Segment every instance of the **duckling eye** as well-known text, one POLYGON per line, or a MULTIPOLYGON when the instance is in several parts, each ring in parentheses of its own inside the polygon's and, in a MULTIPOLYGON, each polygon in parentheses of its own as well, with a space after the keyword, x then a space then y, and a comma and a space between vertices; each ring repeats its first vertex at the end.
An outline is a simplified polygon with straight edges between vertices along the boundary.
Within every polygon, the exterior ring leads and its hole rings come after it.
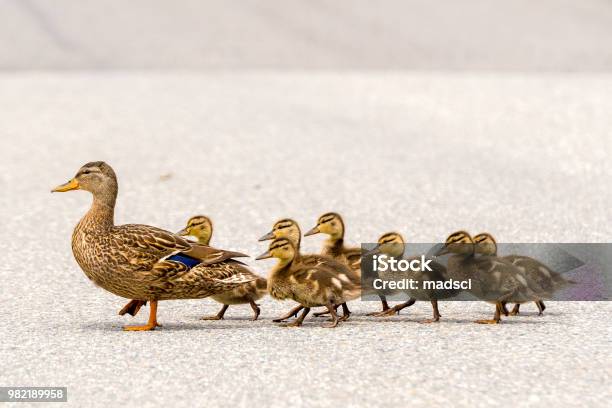
POLYGON ((92 171, 85 169, 87 170, 84 170, 80 173, 83 174, 90 174, 91 172, 92 171))

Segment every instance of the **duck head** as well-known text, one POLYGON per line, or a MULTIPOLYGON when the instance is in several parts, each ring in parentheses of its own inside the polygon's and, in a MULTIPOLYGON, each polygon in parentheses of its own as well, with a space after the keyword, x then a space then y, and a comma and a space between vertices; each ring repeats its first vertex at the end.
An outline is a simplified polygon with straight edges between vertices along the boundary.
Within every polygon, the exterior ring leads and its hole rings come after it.
POLYGON ((210 240, 212 236, 213 230, 213 226, 212 222, 208 216, 199 215, 190 218, 187 222, 187 226, 176 234, 183 236, 192 236, 196 238, 198 242, 205 245, 209 245, 210 240))
POLYGON ((376 247, 370 251, 363 255, 365 256, 372 255, 381 253, 394 258, 401 258, 404 252, 405 246, 404 248, 405 242, 401 234, 394 232, 391 232, 384 234, 378 239, 378 243, 376 247))
POLYGON ((277 238, 271 242, 267 251, 256 258, 256 260, 260 260, 264 259, 275 258, 279 259, 279 264, 286 264, 292 262, 296 255, 296 249, 294 245, 290 239, 286 238, 277 238))
POLYGON ((308 236, 320 233, 326 234, 330 236, 330 239, 334 240, 343 239, 344 235, 344 223, 341 216, 339 214, 332 212, 321 215, 317 221, 317 225, 303 235, 308 236))
POLYGON ((118 187, 117 178, 115 172, 109 165, 102 161, 88 163, 82 166, 71 180, 64 184, 55 187, 51 192, 65 192, 75 190, 84 190, 92 193, 95 199, 113 206, 117 195, 118 187))
POLYGON ((274 224, 271 231, 260 238, 259 237, 259 241, 273 240, 279 238, 287 238, 291 240, 296 248, 299 248, 301 237, 301 232, 299 226, 296 221, 286 218, 278 221, 274 224))
POLYGON ((488 233, 480 233, 473 237, 474 245, 474 251, 476 254, 496 256, 497 252, 497 246, 496 241, 492 235, 488 233))
POLYGON ((458 231, 448 236, 446 240, 444 245, 437 251, 435 255, 439 256, 451 253, 451 254, 466 255, 466 256, 474 254, 474 242, 470 234, 465 231, 458 231))

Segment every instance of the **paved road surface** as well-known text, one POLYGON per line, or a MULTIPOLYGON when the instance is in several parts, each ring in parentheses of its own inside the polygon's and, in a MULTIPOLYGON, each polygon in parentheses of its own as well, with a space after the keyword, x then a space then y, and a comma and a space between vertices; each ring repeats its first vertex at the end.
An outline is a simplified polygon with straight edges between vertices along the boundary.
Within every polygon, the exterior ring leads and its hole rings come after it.
MULTIPOLYGON (((123 301, 93 286, 76 266, 70 251, 70 233, 91 200, 84 192, 50 195, 48 189, 68 179, 86 161, 104 159, 114 166, 121 179, 116 221, 148 223, 176 231, 192 213, 209 213, 217 224, 213 244, 258 255, 266 247, 255 241, 280 217, 292 216, 309 229, 320 213, 335 209, 346 216, 348 242, 374 241, 381 232, 398 229, 410 242, 439 240, 454 229, 489 230, 502 241, 541 242, 609 241, 612 233, 608 215, 612 202, 611 184, 612 77, 604 75, 527 75, 319 73, 159 74, 137 72, 118 74, 5 74, 0 76, 0 196, 3 231, 0 237, 5 256, 1 266, 0 329, 1 385, 67 385, 72 406, 94 405, 193 406, 193 399, 205 406, 344 406, 348 400, 372 406, 429 406, 436 404, 553 406, 604 406, 611 400, 610 303, 551 303, 544 317, 535 316, 535 307, 525 306, 526 315, 493 327, 470 323, 491 313, 486 303, 442 304, 442 323, 422 326, 416 322, 431 314, 426 303, 385 322, 363 316, 379 305, 354 302, 355 317, 335 330, 323 329, 312 319, 301 329, 280 329, 269 321, 290 306, 265 299, 261 321, 250 322, 250 307, 231 307, 226 322, 202 322, 198 318, 218 309, 210 300, 161 303, 159 317, 164 329, 150 333, 122 333, 122 324, 145 321, 145 313, 132 320, 115 315, 123 301)), ((316 251, 322 242, 316 237, 305 239, 304 250, 316 251)), ((263 275, 273 263, 249 261, 263 275)))

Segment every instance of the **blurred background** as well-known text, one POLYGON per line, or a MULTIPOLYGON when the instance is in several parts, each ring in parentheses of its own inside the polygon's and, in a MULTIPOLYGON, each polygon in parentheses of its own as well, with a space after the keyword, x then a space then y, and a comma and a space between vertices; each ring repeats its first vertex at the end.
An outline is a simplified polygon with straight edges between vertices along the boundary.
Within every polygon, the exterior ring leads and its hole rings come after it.
POLYGON ((518 71, 594 71, 609 72, 612 68, 612 3, 608 0, 461 0, 386 0, 373 2, 366 0, 270 0, 266 1, 160 0, 81 0, 0 0, 0 70, 139 69, 163 70, 168 69, 243 69, 247 68, 294 69, 354 69, 518 71))

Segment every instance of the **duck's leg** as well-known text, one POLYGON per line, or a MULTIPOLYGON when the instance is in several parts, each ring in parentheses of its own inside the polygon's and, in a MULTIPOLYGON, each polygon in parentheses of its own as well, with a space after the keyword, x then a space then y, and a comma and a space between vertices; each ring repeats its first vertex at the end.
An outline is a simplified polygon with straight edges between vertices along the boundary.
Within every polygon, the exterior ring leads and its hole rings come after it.
POLYGON ((387 301, 385 296, 383 295, 379 295, 382 305, 382 311, 378 312, 372 312, 365 315, 367 316, 376 316, 389 310, 390 309, 387 301))
POLYGON ((373 316, 380 317, 385 317, 394 316, 395 314, 399 314, 400 311, 405 308, 408 307, 412 306, 416 301, 416 299, 410 298, 409 300, 405 302, 388 309, 385 311, 380 312, 373 314, 373 316))
POLYGON ((252 319, 253 321, 257 320, 259 315, 260 315, 260 309, 256 303, 252 300, 251 299, 250 304, 253 310, 254 314, 252 319))
POLYGON ((129 331, 145 331, 154 330, 156 327, 161 326, 157 321, 157 308, 158 300, 150 300, 150 313, 148 321, 146 325, 138 326, 124 326, 122 330, 129 331))
POLYGON ((295 321, 288 323, 282 324, 283 327, 297 327, 301 326, 305 318, 308 314, 310 312, 310 308, 300 306, 300 308, 303 308, 302 314, 295 321))
POLYGON ((205 316, 200 319, 202 320, 220 320, 224 319, 224 315, 229 306, 224 304, 221 310, 215 315, 209 316, 205 316))
POLYGON ((539 300, 535 302, 537 306, 539 311, 538 315, 540 315, 541 316, 546 308, 546 307, 543 301, 541 300, 539 300))
POLYGON ((509 312, 506 306, 507 304, 507 302, 503 301, 505 302, 501 302, 502 306, 502 311, 504 315, 505 316, 509 316, 509 312))
POLYGON ((343 312, 343 313, 342 317, 340 317, 339 321, 346 321, 350 317, 351 313, 346 303, 347 302, 345 302, 341 304, 343 312))
POLYGON ((496 302, 495 306, 496 306, 494 317, 493 319, 487 320, 488 319, 482 320, 477 320, 474 322, 481 324, 496 324, 500 323, 501 319, 501 317, 502 307, 501 302, 496 302))
POLYGON ((126 304, 119 312, 118 314, 121 315, 129 314, 132 316, 136 316, 136 315, 139 311, 141 307, 146 305, 147 301, 137 300, 132 300, 126 304))
POLYGON ((430 323, 439 322, 441 316, 439 312, 438 306, 438 302, 436 299, 432 300, 431 301, 431 302, 433 310, 433 319, 428 319, 418 322, 421 323, 430 323))
POLYGON ((514 307, 510 313, 511 316, 514 316, 519 315, 520 304, 518 302, 514 307))
POLYGON ((323 325, 323 327, 328 328, 333 328, 337 326, 340 320, 336 312, 336 308, 330 301, 326 306, 332 318, 331 323, 323 325))
POLYGON ((292 317, 297 317, 297 313, 304 308, 302 307, 304 306, 299 305, 294 308, 290 310, 287 314, 279 318, 273 320, 273 322, 277 322, 275 323, 281 322, 288 319, 292 317))
MULTIPOLYGON (((316 317, 318 317, 323 316, 329 314, 329 312, 328 310, 324 310, 326 311, 319 312, 312 314, 316 317)), ((337 314, 337 310, 339 306, 339 305, 334 305, 334 309, 336 312, 337 314)), ((344 312, 344 308, 343 306, 343 310, 344 312)), ((350 315, 350 312, 349 313, 350 315)))

